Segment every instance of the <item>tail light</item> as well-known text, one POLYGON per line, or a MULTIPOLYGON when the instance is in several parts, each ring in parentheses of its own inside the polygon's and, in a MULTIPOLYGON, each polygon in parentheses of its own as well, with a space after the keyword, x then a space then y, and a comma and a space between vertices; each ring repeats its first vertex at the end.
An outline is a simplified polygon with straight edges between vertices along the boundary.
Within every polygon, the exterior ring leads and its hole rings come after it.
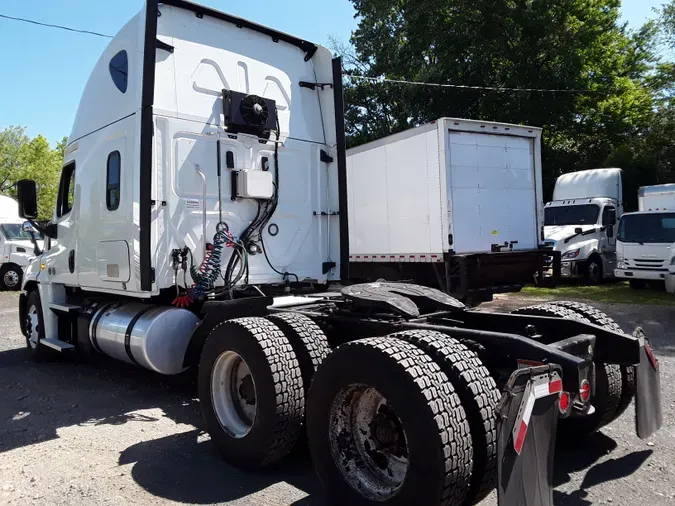
POLYGON ((572 404, 571 397, 568 392, 562 391, 559 396, 559 410, 562 415, 566 415, 570 412, 572 404))
POLYGON ((581 382, 580 391, 580 399, 585 403, 589 401, 591 396, 591 391, 590 384, 588 380, 584 380, 581 382))

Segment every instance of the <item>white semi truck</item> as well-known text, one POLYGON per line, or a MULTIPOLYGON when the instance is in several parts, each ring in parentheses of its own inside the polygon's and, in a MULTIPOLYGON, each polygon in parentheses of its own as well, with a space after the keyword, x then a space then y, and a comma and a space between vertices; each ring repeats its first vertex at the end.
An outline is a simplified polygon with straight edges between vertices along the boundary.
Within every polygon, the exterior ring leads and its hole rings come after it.
POLYGON ((617 266, 615 273, 617 278, 628 280, 633 288, 644 288, 648 282, 663 282, 667 277, 673 255, 673 244, 675 240, 675 184, 666 184, 642 187, 638 191, 639 212, 623 214, 619 223, 617 239, 617 266))
MULTIPOLYGON (((475 302, 490 300, 495 292, 518 291, 526 284, 541 281, 552 256, 543 244, 543 212, 541 146, 541 128, 452 118, 442 118, 434 122, 350 149, 347 153, 347 185, 349 197, 350 273, 354 278, 398 280, 407 279, 440 289, 456 297, 475 302)), ((559 261, 554 276, 559 276, 559 261)))
POLYGON ((616 264, 616 242, 617 220, 623 213, 623 193, 621 169, 612 168, 586 170, 564 174, 556 180, 552 201, 546 204, 544 211, 545 218, 545 242, 562 255, 562 276, 584 278, 591 284, 597 284, 608 278, 613 277, 616 264))
POLYGON ((31 234, 38 234, 32 227, 24 227, 25 220, 19 216, 19 209, 17 201, 7 196, 0 195, 0 249, 2 256, 0 263, 0 289, 11 290, 20 290, 23 276, 23 270, 34 257, 41 251, 43 241, 38 241, 35 246, 31 240, 31 234))
MULTIPOLYGON (((315 44, 185 0, 148 0, 144 9, 112 39, 87 83, 68 143, 54 218, 42 231, 58 242, 27 266, 19 303, 20 322, 29 353, 35 361, 56 356, 100 354, 171 376, 195 367, 205 429, 225 459, 236 466, 255 470, 278 462, 289 454, 305 429, 314 465, 331 502, 341 505, 457 505, 479 500, 497 486, 500 505, 552 504, 553 439, 558 422, 574 430, 576 440, 617 418, 637 396, 637 434, 646 438, 661 426, 659 366, 643 333, 625 334, 605 316, 586 306, 560 303, 528 308, 509 314, 475 312, 441 291, 402 283, 350 284, 347 175, 342 99, 341 61, 315 44), (345 287, 333 294, 320 285, 339 279, 345 287)), ((32 222, 37 214, 36 183, 25 179, 17 184, 21 215, 32 222)))

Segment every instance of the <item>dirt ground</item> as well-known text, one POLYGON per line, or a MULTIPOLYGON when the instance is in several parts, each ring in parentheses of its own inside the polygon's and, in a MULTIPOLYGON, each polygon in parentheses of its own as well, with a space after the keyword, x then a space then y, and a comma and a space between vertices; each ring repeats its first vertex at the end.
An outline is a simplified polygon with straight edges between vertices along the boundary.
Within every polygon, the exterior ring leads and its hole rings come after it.
MULTIPOLYGON (((112 361, 82 365, 70 360, 39 365, 28 361, 17 322, 17 294, 0 293, 0 500, 0 504, 75 505, 110 504, 221 504, 274 506, 327 504, 306 452, 301 450, 274 469, 264 473, 243 473, 224 464, 201 429, 202 425, 192 383, 182 378, 166 378, 112 361)), ((607 504, 633 506, 640 504, 652 506, 675 504, 675 393, 672 386, 675 375, 675 338, 670 330, 675 322, 675 309, 665 306, 595 304, 627 330, 643 325, 660 359, 665 425, 650 441, 642 441, 634 434, 634 412, 632 408, 620 419, 576 448, 557 446, 554 499, 557 505, 607 504)), ((511 295, 484 306, 484 310, 505 310, 540 302, 511 295)), ((481 506, 497 505, 494 493, 481 506)))

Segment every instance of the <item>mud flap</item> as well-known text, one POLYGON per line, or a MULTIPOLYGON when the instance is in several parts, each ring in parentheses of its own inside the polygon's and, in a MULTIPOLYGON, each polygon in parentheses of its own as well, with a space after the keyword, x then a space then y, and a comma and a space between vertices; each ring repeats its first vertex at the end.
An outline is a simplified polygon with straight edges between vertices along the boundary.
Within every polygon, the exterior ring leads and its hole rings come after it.
POLYGON ((636 433, 642 439, 646 439, 656 432, 662 426, 663 420, 661 401, 660 374, 659 363, 654 354, 642 328, 637 328, 633 335, 641 340, 640 361, 636 369, 636 433))
POLYGON ((553 506, 553 473, 555 438, 559 414, 558 396, 562 390, 561 367, 556 365, 547 365, 520 369, 513 373, 506 385, 499 406, 499 416, 497 428, 498 438, 498 505, 503 506, 553 506))

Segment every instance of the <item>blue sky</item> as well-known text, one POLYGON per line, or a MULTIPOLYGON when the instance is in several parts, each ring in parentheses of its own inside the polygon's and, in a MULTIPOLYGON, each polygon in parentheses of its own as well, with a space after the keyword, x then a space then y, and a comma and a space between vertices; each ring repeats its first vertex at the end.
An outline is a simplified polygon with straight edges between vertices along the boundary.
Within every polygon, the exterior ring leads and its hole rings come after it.
MULTIPOLYGON (((107 39, 36 26, 0 18, 0 53, 2 57, 0 76, 0 129, 13 124, 26 126, 31 137, 40 133, 54 143, 69 134, 79 98, 90 72, 107 43, 107 39)), ((346 41, 356 24, 352 3, 347 0, 269 0, 256 2, 229 0, 197 0, 199 2, 321 44, 326 44, 331 34, 346 41)), ((113 34, 142 7, 143 0, 118 0, 111 2, 84 0, 1 0, 0 14, 113 34)), ((666 0, 623 0, 622 16, 633 26, 637 26, 653 15, 652 9, 666 0)))

